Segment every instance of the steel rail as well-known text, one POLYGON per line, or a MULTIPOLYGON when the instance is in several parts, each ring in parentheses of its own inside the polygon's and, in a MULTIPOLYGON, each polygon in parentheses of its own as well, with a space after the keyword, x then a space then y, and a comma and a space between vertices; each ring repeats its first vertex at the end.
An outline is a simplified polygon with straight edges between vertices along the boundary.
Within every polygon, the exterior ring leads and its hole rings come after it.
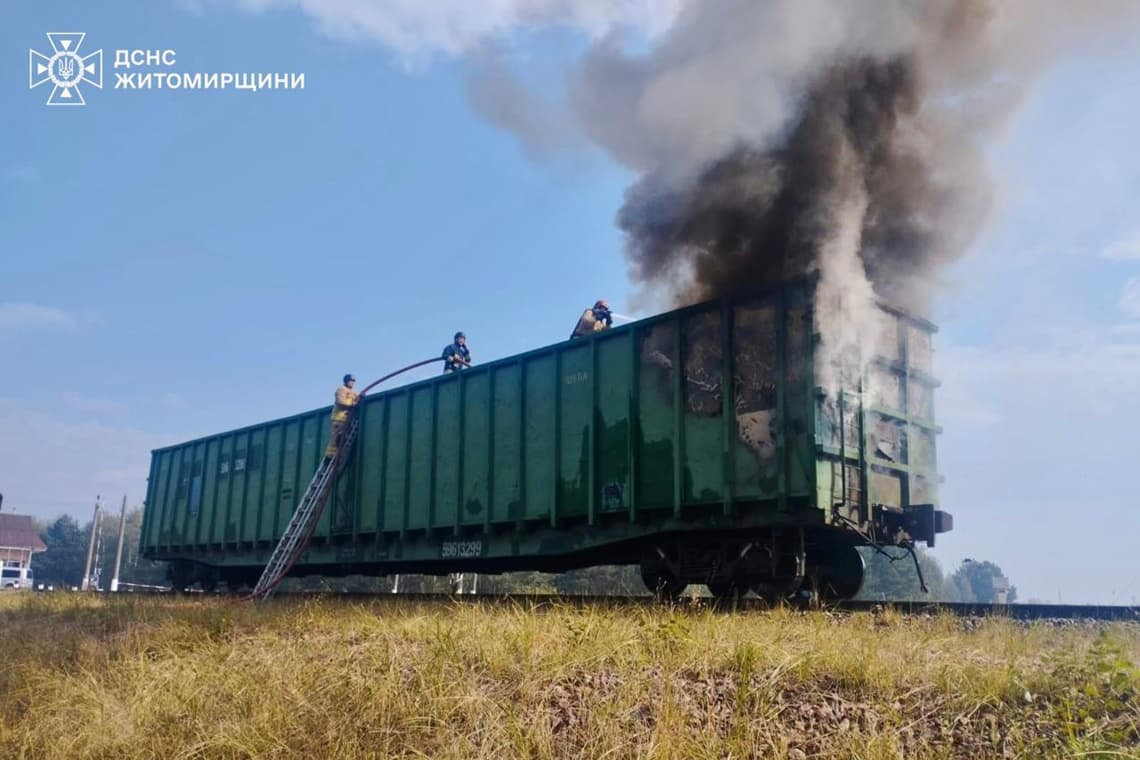
MULTIPOLYGON (((763 612, 779 607, 804 612, 858 613, 886 614, 892 611, 905 616, 927 616, 946 615, 964 618, 1002 618, 1023 621, 1059 621, 1140 622, 1140 606, 1053 604, 991 604, 950 602, 849 600, 815 605, 806 600, 785 601, 775 605, 755 597, 721 600, 705 596, 682 597, 673 601, 660 601, 649 595, 475 594, 308 591, 279 591, 276 597, 284 600, 313 599, 350 602, 368 602, 384 604, 421 604, 495 606, 512 606, 535 610, 569 608, 657 608, 678 610, 715 610, 725 612, 763 612)), ((197 592, 190 595, 202 598, 227 597, 230 594, 197 592)))

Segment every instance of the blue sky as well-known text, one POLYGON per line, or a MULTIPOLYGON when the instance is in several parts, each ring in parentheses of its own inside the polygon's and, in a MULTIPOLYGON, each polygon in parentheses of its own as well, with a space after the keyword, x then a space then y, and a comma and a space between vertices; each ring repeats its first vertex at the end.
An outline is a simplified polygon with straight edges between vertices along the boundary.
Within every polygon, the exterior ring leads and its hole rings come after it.
MULTIPOLYGON (((0 484, 6 508, 47 518, 65 511, 86 519, 95 495, 141 501, 150 448, 323 405, 345 370, 365 379, 438 352, 457 328, 467 331, 476 361, 503 356, 565 338, 579 309, 601 295, 628 313, 633 296, 613 219, 631 175, 596 153, 536 161, 514 139, 473 114, 465 90, 465 47, 487 29, 519 22, 443 2, 441 14, 404 9, 398 26, 364 0, 330 3, 205 0, 138 2, 8 2, 0 14, 0 253, 0 484), (115 91, 112 49, 173 48, 181 71, 304 72, 304 91, 115 91), (105 49, 104 89, 87 88, 84 108, 46 108, 46 89, 28 90, 27 49, 48 50, 47 31, 85 30, 84 50, 105 49)), ((1002 201, 971 254, 951 270, 937 308, 941 472, 947 478, 942 500, 957 520, 934 553, 949 568, 965 557, 999 561, 1025 597, 1126 603, 1140 586, 1138 494, 1131 471, 1140 419, 1140 162, 1134 159, 1140 56, 1117 54, 1065 61, 1048 72, 990 154, 1002 201)), ((533 83, 551 90, 587 42, 582 33, 566 29, 519 34, 516 48, 533 83)), ((578 23, 595 31, 607 16, 602 3, 583 2, 578 23)))

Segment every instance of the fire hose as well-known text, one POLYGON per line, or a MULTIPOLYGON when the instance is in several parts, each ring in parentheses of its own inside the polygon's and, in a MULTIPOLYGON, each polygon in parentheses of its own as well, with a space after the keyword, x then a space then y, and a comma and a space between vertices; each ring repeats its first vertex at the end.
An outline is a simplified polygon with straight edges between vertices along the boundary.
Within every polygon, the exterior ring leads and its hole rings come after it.
MULTIPOLYGON (((288 575, 307 546, 323 512, 328 496, 327 492, 320 500, 317 510, 310 520, 303 537, 288 563, 264 589, 261 594, 267 597, 288 575)), ((443 361, 445 357, 434 357, 413 363, 383 376, 366 386, 358 395, 352 414, 355 415, 365 395, 372 389, 383 382, 410 370, 436 362, 443 361)), ((335 462, 331 465, 339 470, 341 456, 345 453, 342 448, 337 450, 335 462)), ((329 490, 333 488, 336 480, 335 475, 330 482, 329 490)), ((622 315, 614 315, 621 319, 632 320, 633 318, 622 315)), ((249 594, 245 599, 252 599, 254 594, 249 594)))

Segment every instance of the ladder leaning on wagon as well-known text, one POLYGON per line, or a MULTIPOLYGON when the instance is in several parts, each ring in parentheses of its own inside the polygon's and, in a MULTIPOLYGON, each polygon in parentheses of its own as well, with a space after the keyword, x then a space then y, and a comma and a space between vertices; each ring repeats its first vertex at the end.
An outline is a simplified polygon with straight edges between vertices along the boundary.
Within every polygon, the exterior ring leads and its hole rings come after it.
POLYGON ((285 578, 305 550, 339 474, 351 453, 360 429, 359 411, 363 397, 372 388, 382 382, 411 369, 442 360, 441 356, 414 363, 382 377, 369 385, 357 395, 353 389, 355 379, 350 373, 344 376, 342 385, 337 391, 331 418, 332 426, 328 447, 304 493, 249 598, 267 598, 285 578))

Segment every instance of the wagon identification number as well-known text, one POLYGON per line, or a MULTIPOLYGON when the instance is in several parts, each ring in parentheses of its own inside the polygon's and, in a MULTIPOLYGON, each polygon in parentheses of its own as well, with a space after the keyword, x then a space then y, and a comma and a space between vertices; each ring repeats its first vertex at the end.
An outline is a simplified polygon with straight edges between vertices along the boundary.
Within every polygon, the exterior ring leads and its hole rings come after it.
POLYGON ((442 543, 441 548, 441 558, 468 558, 481 556, 482 552, 482 540, 474 540, 472 541, 447 541, 442 543))
POLYGON ((564 376, 565 384, 568 385, 585 382, 589 379, 589 373, 585 371, 578 371, 569 373, 564 376))
POLYGON ((239 457, 232 460, 221 461, 219 465, 219 476, 226 476, 232 472, 235 473, 246 471, 246 457, 239 457))

